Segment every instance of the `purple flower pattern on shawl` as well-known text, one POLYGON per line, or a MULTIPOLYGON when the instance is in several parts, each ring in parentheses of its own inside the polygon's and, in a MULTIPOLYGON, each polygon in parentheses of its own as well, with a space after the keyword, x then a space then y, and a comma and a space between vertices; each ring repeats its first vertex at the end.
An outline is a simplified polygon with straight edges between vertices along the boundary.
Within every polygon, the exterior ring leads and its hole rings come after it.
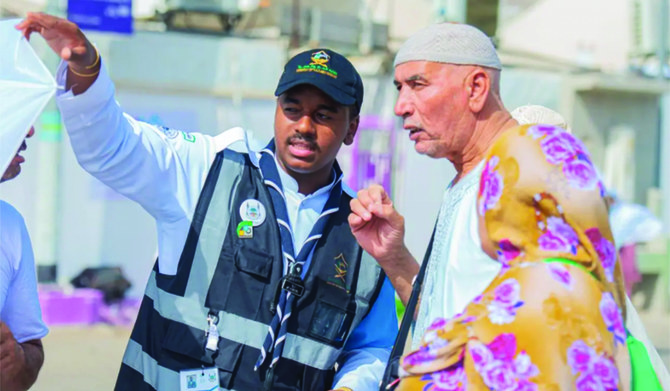
POLYGON ((535 126, 528 129, 528 133, 535 139, 541 138, 540 146, 548 162, 555 165, 562 165, 563 172, 570 185, 580 189, 590 190, 599 185, 601 193, 603 189, 597 173, 583 143, 578 139, 572 135, 561 129, 556 127, 535 126))
POLYGON ((597 174, 593 165, 590 161, 579 159, 574 159, 563 164, 563 171, 570 184, 576 188, 588 190, 593 189, 599 181, 597 174))
POLYGON ((597 227, 586 229, 585 233, 593 245, 600 259, 605 272, 606 277, 609 282, 613 282, 616 262, 617 258, 616 251, 614 244, 605 238, 597 227))
POLYGON ((442 348, 448 345, 448 341, 444 339, 438 338, 433 338, 431 342, 421 346, 418 350, 408 355, 403 359, 406 364, 413 366, 421 365, 434 360, 437 356, 437 351, 442 348))
POLYGON ((577 234, 563 219, 559 217, 552 216, 547 219, 547 226, 545 232, 538 240, 540 249, 545 251, 554 252, 562 252, 576 254, 579 241, 577 234))
POLYGON ((520 283, 515 279, 511 278, 506 280, 496 287, 494 291, 494 296, 487 306, 489 312, 488 316, 491 322, 495 324, 504 324, 511 323, 514 319, 516 315, 516 310, 524 304, 524 302, 520 300, 520 283))
POLYGON ((469 348, 475 368, 482 377, 485 384, 492 390, 511 390, 536 391, 538 386, 531 382, 530 378, 537 376, 539 372, 538 368, 532 362, 529 355, 523 351, 517 354, 517 348, 516 335, 509 333, 505 333, 496 337, 488 346, 480 342, 471 342, 469 348))
POLYGON ((552 278, 560 283, 570 290, 572 289, 572 278, 568 269, 562 263, 552 262, 547 264, 550 274, 552 278))
POLYGON ((480 182, 478 211, 480 215, 484 215, 486 211, 491 209, 499 202, 503 189, 503 181, 502 177, 495 169, 499 162, 499 158, 496 156, 492 156, 487 162, 482 174, 480 182))
POLYGON ((568 349, 567 354, 568 362, 574 374, 579 374, 575 384, 578 391, 591 391, 599 390, 604 391, 617 390, 618 382, 618 371, 612 359, 603 355, 597 354, 594 349, 581 340, 576 340, 568 349))
POLYGON ((544 125, 540 124, 541 125, 536 125, 532 126, 527 129, 527 134, 531 135, 532 138, 535 139, 541 138, 547 135, 551 136, 562 129, 555 126, 548 125, 544 125))
POLYGON ((615 344, 618 343, 625 344, 626 337, 626 333, 620 308, 619 307, 610 292, 604 292, 599 305, 602 316, 608 330, 614 334, 615 344))
POLYGON ((574 149, 573 144, 568 138, 563 136, 569 136, 569 133, 559 132, 559 133, 543 138, 540 143, 541 148, 545 155, 548 162, 552 164, 558 164, 567 162, 576 157, 578 151, 574 149))
POLYGON ((448 320, 446 318, 438 317, 440 318, 436 318, 427 329, 428 330, 435 330, 439 329, 443 327, 447 324, 448 320))
POLYGON ((443 370, 427 374, 421 377, 421 380, 429 382, 424 386, 423 391, 464 391, 467 387, 467 377, 465 372, 461 363, 455 367, 447 368, 443 370))
POLYGON ((497 252, 499 262, 505 267, 509 267, 509 262, 518 257, 522 253, 512 242, 507 239, 503 239, 498 243, 499 249, 497 252))

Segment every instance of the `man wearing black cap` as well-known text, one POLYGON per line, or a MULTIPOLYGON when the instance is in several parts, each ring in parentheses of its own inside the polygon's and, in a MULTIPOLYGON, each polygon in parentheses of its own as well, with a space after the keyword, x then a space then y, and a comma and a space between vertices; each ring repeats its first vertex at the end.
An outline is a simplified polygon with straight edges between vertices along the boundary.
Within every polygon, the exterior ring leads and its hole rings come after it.
POLYGON ((157 220, 159 257, 149 280, 141 308, 123 360, 115 390, 325 390, 329 389, 376 390, 397 330, 393 289, 376 262, 358 246, 347 224, 351 196, 341 183, 342 175, 335 158, 342 144, 352 144, 358 125, 363 88, 360 76, 344 56, 323 48, 300 53, 287 62, 276 91, 275 137, 262 152, 237 153, 226 147, 236 140, 247 141, 239 127, 216 137, 185 133, 136 121, 123 113, 114 99, 114 89, 98 53, 74 23, 44 14, 31 14, 17 26, 27 35, 38 31, 64 60, 57 76, 67 88, 56 98, 78 160, 86 170, 111 187, 142 205, 157 220))

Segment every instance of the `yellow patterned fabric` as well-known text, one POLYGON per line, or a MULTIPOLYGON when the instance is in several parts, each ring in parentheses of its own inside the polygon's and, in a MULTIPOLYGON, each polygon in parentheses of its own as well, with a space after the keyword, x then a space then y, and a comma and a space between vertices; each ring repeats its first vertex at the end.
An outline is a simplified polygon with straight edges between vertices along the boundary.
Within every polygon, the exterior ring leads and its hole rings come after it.
POLYGON ((462 313, 451 319, 436 319, 424 335, 421 347, 403 358, 399 390, 448 391, 471 390, 518 391, 596 391, 626 390, 629 379, 624 322, 624 295, 621 272, 609 225, 607 206, 603 198, 604 190, 586 149, 580 141, 560 128, 542 125, 526 125, 506 131, 489 151, 481 178, 477 207, 484 230, 483 243, 494 249, 503 267, 500 273, 480 296, 474 299, 462 313))

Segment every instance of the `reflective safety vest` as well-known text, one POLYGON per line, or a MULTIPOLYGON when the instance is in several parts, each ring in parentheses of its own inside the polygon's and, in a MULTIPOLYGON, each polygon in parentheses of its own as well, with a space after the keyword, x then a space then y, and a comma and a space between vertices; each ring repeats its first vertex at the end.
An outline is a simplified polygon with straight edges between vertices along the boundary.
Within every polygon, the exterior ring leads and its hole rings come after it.
MULTIPOLYGON (((150 277, 135 325, 123 359, 115 390, 132 391, 154 390, 176 391, 180 389, 179 370, 217 367, 222 390, 255 391, 262 389, 269 360, 255 373, 254 367, 273 316, 272 309, 277 285, 283 275, 280 236, 270 198, 259 169, 252 164, 248 155, 225 149, 217 154, 199 198, 176 275, 160 275, 157 262, 150 277), (241 203, 253 198, 265 206, 266 218, 262 224, 253 228, 253 237, 239 237, 237 228, 242 219, 239 212, 241 203), (218 350, 205 349, 209 314, 218 318, 218 350)), ((325 390, 331 387, 336 363, 348 338, 368 312, 381 290, 384 274, 374 259, 362 250, 351 233, 347 220, 351 197, 343 192, 339 212, 331 216, 315 248, 309 269, 304 279, 305 292, 294 304, 283 354, 274 371, 273 390, 325 390)))

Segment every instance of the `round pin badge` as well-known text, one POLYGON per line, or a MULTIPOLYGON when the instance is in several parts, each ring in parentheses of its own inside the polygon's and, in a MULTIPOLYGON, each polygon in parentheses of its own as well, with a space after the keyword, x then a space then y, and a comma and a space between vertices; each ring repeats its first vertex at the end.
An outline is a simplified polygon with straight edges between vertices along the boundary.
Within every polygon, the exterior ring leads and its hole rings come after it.
POLYGON ((261 225, 265 221, 266 215, 266 211, 264 205, 259 201, 255 199, 247 199, 241 204, 240 209, 240 215, 243 220, 252 222, 254 227, 261 225))

